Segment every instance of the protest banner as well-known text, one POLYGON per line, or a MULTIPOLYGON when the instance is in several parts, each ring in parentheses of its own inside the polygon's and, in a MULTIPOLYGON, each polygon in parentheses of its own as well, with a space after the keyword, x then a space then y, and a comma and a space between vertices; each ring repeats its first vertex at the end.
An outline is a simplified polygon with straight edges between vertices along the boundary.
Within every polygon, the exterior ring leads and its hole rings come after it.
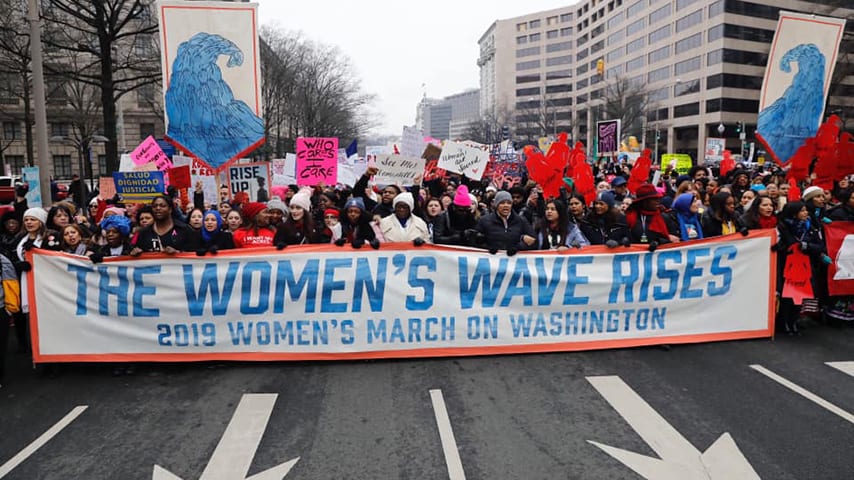
POLYGON ((43 206, 43 200, 41 196, 41 185, 38 166, 33 166, 31 167, 24 167, 21 169, 22 181, 28 188, 25 198, 26 198, 28 207, 39 207, 43 206))
POLYGON ((138 258, 114 258, 94 266, 87 258, 36 249, 27 254, 33 266, 28 285, 35 362, 68 362, 345 359, 473 355, 582 350, 767 337, 773 336, 775 256, 770 247, 776 239, 773 230, 663 246, 653 253, 639 245, 614 252, 600 245, 564 253, 548 251, 522 252, 512 257, 453 247, 388 244, 381 249, 355 252, 325 245, 293 246, 284 254, 272 248, 222 251, 216 256, 146 254, 138 258))
POLYGON ((620 150, 621 120, 616 118, 615 120, 597 121, 597 134, 598 156, 604 156, 616 154, 620 150))
POLYGON ((691 157, 687 154, 663 154, 661 157, 663 165, 670 166, 680 174, 687 174, 693 164, 691 157))
POLYGON ((706 143, 704 153, 704 160, 706 163, 719 162, 723 159, 723 153, 726 148, 726 143, 725 138, 717 138, 711 137, 706 139, 706 143))
POLYGON ((262 144, 265 139, 263 119, 257 8, 257 3, 199 2, 173 1, 164 0, 156 3, 159 19, 166 136, 170 143, 198 158, 218 173, 262 144))
POLYGON ((437 164, 437 167, 450 172, 460 173, 473 180, 481 180, 489 159, 489 152, 478 148, 472 148, 457 142, 447 142, 443 148, 437 164))
POLYGON ((190 165, 185 165, 171 168, 166 172, 168 175, 170 185, 178 189, 188 189, 193 186, 190 173, 190 165))
POLYGON ((414 179, 420 175, 423 176, 425 168, 425 159, 392 154, 382 154, 377 157, 376 165, 378 169, 378 173, 374 176, 374 180, 377 184, 386 185, 392 184, 402 186, 410 186, 414 184, 414 179))
POLYGON ((296 178, 298 186, 313 186, 322 182, 328 185, 335 185, 337 181, 338 149, 338 138, 311 138, 299 137, 296 144, 296 178))
POLYGON ((130 158, 136 166, 140 166, 153 163, 157 169, 164 172, 172 166, 171 160, 166 155, 152 136, 148 136, 139 146, 130 153, 130 158))
POLYGON ((134 172, 113 172, 113 178, 116 191, 126 202, 135 203, 141 203, 150 201, 158 195, 165 192, 165 186, 164 173, 160 171, 136 171, 134 172))
POLYGON ((424 140, 424 137, 420 130, 413 126, 411 127, 405 126, 403 127, 400 151, 400 155, 408 157, 421 157, 427 144, 424 140))
POLYGON ((365 146, 365 158, 367 163, 375 162, 378 155, 383 154, 389 154, 394 153, 388 147, 384 146, 365 146))
POLYGON ((241 192, 247 193, 251 202, 267 202, 270 198, 269 187, 271 183, 269 163, 263 162, 257 163, 239 164, 228 167, 228 180, 231 197, 233 198, 236 193, 241 192))
POLYGON ((99 177, 99 198, 106 200, 114 197, 116 193, 116 189, 114 180, 112 176, 108 177, 99 177))
POLYGON ((181 155, 174 155, 172 158, 174 166, 189 166, 190 170, 190 178, 191 188, 195 189, 196 183, 201 182, 205 201, 212 204, 216 204, 219 200, 217 181, 214 170, 204 163, 194 157, 189 157, 181 155))

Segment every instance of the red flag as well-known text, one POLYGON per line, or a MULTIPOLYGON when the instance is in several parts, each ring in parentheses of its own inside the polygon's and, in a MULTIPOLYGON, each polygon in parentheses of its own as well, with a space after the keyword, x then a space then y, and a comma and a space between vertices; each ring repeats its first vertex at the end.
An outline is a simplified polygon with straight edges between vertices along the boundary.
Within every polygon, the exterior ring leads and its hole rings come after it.
POLYGON ((835 221, 824 225, 825 238, 828 254, 833 261, 828 267, 828 293, 833 296, 841 296, 854 295, 854 272, 852 268, 854 264, 849 257, 849 246, 843 247, 846 237, 854 235, 854 222, 844 221, 835 221))
POLYGON ((651 167, 651 149, 644 149, 641 155, 635 162, 627 183, 627 188, 631 193, 635 193, 637 189, 640 185, 649 181, 649 175, 651 167))
POLYGON ((725 177, 730 171, 735 170, 736 164, 729 150, 724 150, 723 155, 723 159, 720 164, 720 176, 721 178, 725 177))

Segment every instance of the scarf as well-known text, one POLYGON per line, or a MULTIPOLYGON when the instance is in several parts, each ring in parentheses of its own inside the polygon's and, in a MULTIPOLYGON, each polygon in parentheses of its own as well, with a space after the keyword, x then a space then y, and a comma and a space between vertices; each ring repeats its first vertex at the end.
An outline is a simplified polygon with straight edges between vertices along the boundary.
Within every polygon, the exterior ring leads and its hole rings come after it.
POLYGON ((657 233, 665 238, 668 238, 670 234, 663 216, 660 210, 649 211, 637 209, 629 209, 626 214, 627 223, 632 230, 640 220, 645 231, 653 232, 657 233), (648 217, 646 222, 641 221, 643 217, 648 217))
POLYGON ((760 215, 758 222, 760 229, 766 229, 775 228, 778 222, 775 215, 771 215, 767 217, 760 215))
POLYGON ((810 219, 805 220, 801 221, 797 219, 784 219, 785 224, 798 241, 802 241, 805 237, 811 226, 811 222, 810 219))
POLYGON ((686 214, 681 212, 677 212, 677 218, 679 222, 681 234, 681 240, 685 241, 705 238, 704 237, 701 223, 697 214, 686 214), (693 230, 695 230, 697 235, 693 238, 690 237, 688 227, 693 225, 693 230))

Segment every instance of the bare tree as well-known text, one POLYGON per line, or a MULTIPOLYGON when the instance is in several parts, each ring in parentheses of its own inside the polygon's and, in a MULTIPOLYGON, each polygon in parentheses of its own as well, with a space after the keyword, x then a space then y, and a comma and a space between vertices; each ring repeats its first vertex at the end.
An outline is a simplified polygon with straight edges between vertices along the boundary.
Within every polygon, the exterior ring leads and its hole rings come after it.
MULTIPOLYGON (((13 104, 0 104, 0 116, 9 120, 23 123, 26 143, 27 164, 32 165, 34 159, 33 126, 31 107, 31 95, 30 52, 29 31, 26 20, 26 4, 21 0, 0 0, 0 32, 0 91, 0 96, 7 99, 14 100, 13 104), (18 106, 23 102, 23 112, 18 106)), ((5 149, 11 145, 10 139, 5 149)))
POLYGON ((502 108, 491 112, 487 112, 481 115, 481 118, 469 124, 464 133, 465 139, 486 144, 494 144, 504 140, 504 130, 506 126, 508 136, 512 136, 513 112, 507 108, 502 108))
POLYGON ((641 83, 632 82, 628 77, 619 76, 608 82, 605 88, 602 99, 603 105, 603 114, 606 119, 617 119, 621 120, 622 137, 627 137, 631 135, 640 137, 644 129, 643 121, 649 106, 649 96, 646 87, 641 83))

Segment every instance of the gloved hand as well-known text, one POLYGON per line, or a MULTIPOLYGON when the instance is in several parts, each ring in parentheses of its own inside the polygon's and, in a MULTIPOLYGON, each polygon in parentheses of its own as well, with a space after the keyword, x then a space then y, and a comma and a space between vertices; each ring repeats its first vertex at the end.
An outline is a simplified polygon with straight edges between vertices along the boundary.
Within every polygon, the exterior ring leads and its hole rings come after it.
POLYGON ((576 240, 572 242, 570 246, 577 249, 581 249, 582 247, 582 245, 576 240))
POLYGON ((94 263, 99 263, 103 262, 104 258, 104 255, 100 252, 93 252, 91 256, 90 255, 90 260, 94 263))
POLYGON ((649 252, 653 252, 656 251, 659 245, 660 244, 656 241, 651 241, 649 244, 648 248, 649 252))
POLYGON ((823 256, 822 254, 822 262, 827 265, 829 265, 833 263, 833 260, 828 255, 824 254, 823 256))
POLYGON ((339 247, 343 247, 346 243, 346 239, 342 237, 336 240, 335 240, 334 244, 339 247))
POLYGON ((23 245, 22 247, 24 251, 29 251, 33 249, 34 248, 34 244, 33 240, 27 240, 23 245))
POLYGON ((354 238, 354 239, 352 243, 352 247, 356 249, 361 249, 364 244, 364 239, 360 238, 354 238))
POLYGON ((512 257, 512 256, 516 255, 518 249, 510 247, 512 248, 508 248, 506 251, 508 257, 512 257))
POLYGON ((746 227, 742 227, 742 228, 737 231, 741 234, 741 235, 746 237, 747 236, 749 235, 749 229, 746 227))
POLYGON ((489 249, 488 252, 492 255, 493 255, 497 254, 498 250, 496 249, 489 249))
POLYGON ((200 256, 205 256, 205 255, 207 252, 205 248, 200 248, 195 251, 196 255, 202 257, 200 256))
POLYGON ((825 224, 830 224, 834 221, 833 220, 827 217, 824 217, 820 220, 825 224))
POLYGON ((378 250, 380 248, 380 244, 381 242, 377 239, 375 238, 369 242, 369 244, 374 250, 378 250))
POLYGON ((275 248, 278 250, 283 250, 288 245, 284 242, 278 242, 277 244, 276 242, 275 248))
POLYGON ((615 248, 619 246, 618 242, 612 239, 610 239, 605 242, 605 246, 608 248, 615 248))
POLYGON ((424 245, 425 243, 425 242, 422 238, 418 237, 413 240, 413 245, 416 247, 420 247, 424 245))
POLYGON ((212 255, 216 255, 218 252, 218 247, 214 244, 215 245, 211 245, 208 250, 212 255))
POLYGON ((630 247, 631 245, 631 240, 627 237, 623 237, 622 241, 621 239, 621 244, 625 247, 630 247))

